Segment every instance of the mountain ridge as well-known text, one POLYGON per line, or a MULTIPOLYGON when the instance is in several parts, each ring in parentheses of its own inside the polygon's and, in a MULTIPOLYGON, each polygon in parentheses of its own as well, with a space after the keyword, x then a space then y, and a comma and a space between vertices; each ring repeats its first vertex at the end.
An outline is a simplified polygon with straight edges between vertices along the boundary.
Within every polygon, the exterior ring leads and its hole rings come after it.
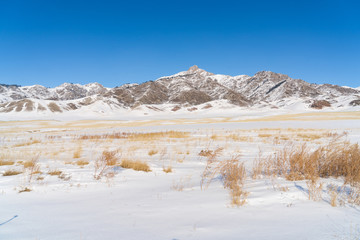
POLYGON ((4 113, 17 112, 44 112, 59 113, 67 111, 73 111, 83 108, 89 108, 102 105, 106 111, 115 111, 119 109, 135 109, 140 106, 151 105, 177 105, 177 108, 187 108, 217 101, 224 101, 229 104, 237 107, 246 108, 258 107, 263 108, 280 108, 288 105, 286 99, 295 99, 309 107, 319 109, 327 107, 360 106, 360 89, 328 84, 313 84, 300 79, 294 79, 284 74, 267 71, 259 71, 254 76, 242 75, 233 76, 210 73, 194 65, 187 70, 168 76, 161 77, 154 81, 149 81, 139 84, 126 84, 113 88, 107 88, 98 83, 80 84, 64 83, 54 88, 47 88, 41 85, 25 86, 0 84, 0 112, 4 113))

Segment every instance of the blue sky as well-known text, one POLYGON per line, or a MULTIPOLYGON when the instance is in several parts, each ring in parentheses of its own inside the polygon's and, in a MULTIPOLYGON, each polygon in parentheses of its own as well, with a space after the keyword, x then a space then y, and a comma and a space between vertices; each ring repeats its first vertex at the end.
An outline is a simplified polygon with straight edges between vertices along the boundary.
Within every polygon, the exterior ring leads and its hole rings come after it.
POLYGON ((313 83, 328 83, 356 87, 360 86, 360 4, 355 1, 239 1, 186 1, 117 1, 103 0, 99 1, 37 0, 0 0, 0 83, 27 85, 40 84, 51 88, 65 82, 81 83, 98 82, 108 87, 118 86, 125 83, 142 82, 183 71, 195 64, 209 72, 233 75, 245 74, 252 75, 259 71, 268 70, 281 73, 313 83))

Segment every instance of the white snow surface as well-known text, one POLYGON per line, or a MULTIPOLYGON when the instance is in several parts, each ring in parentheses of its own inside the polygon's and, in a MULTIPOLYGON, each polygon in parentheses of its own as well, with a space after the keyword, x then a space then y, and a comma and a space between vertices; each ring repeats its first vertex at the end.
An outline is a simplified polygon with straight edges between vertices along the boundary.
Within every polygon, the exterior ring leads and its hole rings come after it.
MULTIPOLYGON (((200 189, 201 174, 205 166, 205 160, 200 158, 197 153, 208 146, 215 147, 224 143, 200 143, 196 146, 191 146, 191 152, 182 162, 172 161, 173 172, 167 174, 162 171, 164 163, 169 164, 172 152, 162 162, 157 155, 150 157, 145 154, 153 171, 148 173, 135 171, 118 167, 114 168, 116 176, 109 180, 93 180, 93 160, 97 157, 93 151, 98 147, 95 141, 86 146, 83 142, 83 158, 90 161, 89 165, 82 168, 72 165, 66 165, 47 156, 42 157, 43 164, 52 169, 58 169, 67 173, 72 178, 66 182, 54 176, 46 176, 42 183, 33 184, 31 192, 20 193, 16 192, 25 181, 23 175, 6 177, 0 176, 0 204, 1 208, 0 221, 0 239, 131 239, 202 239, 206 240, 219 239, 325 239, 356 239, 351 237, 360 236, 359 227, 360 221, 359 208, 348 206, 331 207, 326 196, 320 203, 308 200, 305 181, 290 182, 280 178, 275 180, 280 185, 288 188, 288 191, 274 191, 271 179, 246 180, 245 188, 249 195, 246 205, 239 207, 234 207, 229 204, 229 196, 220 179, 215 179, 205 191, 200 189), (183 191, 174 190, 175 184, 183 184, 183 191)), ((193 124, 190 119, 179 124, 164 121, 157 125, 134 127, 116 127, 97 129, 84 129, 75 132, 69 129, 59 136, 70 139, 62 145, 65 149, 75 146, 68 134, 98 134, 117 131, 144 132, 176 130, 191 132, 194 136, 220 133, 225 131, 248 130, 266 128, 289 128, 328 129, 339 132, 346 130, 350 141, 358 142, 360 138, 360 120, 296 121, 272 121, 193 124)), ((2 123, 0 130, 21 129, 34 129, 34 134, 28 131, 14 135, 3 135, 0 143, 2 147, 21 142, 23 138, 33 136, 39 138, 44 142, 47 134, 56 133, 61 125, 80 126, 84 122, 50 121, 52 128, 39 128, 43 122, 36 121, 14 124, 10 121, 2 123)), ((275 146, 256 141, 254 142, 241 142, 229 148, 224 157, 230 156, 239 150, 247 166, 251 166, 260 146, 269 151, 275 146)), ((264 113, 258 112, 240 112, 238 118, 264 117, 264 113)), ((182 151, 182 146, 173 145, 170 141, 165 147, 182 151)), ((326 184, 331 183, 341 185, 341 179, 327 179, 326 184)), ((46 144, 47 149, 52 147, 56 150, 57 139, 51 145, 46 144)), ((136 114, 132 113, 133 120, 150 120, 143 118, 136 118, 136 114)), ((295 104, 295 108, 304 108, 295 104)), ((0 171, 4 172, 4 167, 0 167, 0 171)))

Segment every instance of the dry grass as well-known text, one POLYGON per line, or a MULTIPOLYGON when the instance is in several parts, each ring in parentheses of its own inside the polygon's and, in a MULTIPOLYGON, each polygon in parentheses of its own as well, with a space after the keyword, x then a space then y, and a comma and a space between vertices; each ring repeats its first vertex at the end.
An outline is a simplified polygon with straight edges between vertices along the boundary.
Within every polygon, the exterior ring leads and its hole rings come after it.
POLYGON ((84 166, 89 164, 89 162, 84 160, 78 160, 77 162, 76 160, 76 165, 80 166, 84 166))
POLYGON ((32 190, 30 188, 26 187, 21 189, 17 192, 21 193, 26 192, 31 192, 32 190))
POLYGON ((244 182, 246 178, 246 173, 245 168, 243 163, 239 161, 239 157, 234 157, 229 160, 219 161, 217 158, 223 149, 219 148, 211 152, 210 150, 201 151, 199 155, 207 157, 207 162, 204 171, 201 176, 201 189, 204 185, 206 189, 217 174, 222 177, 223 183, 225 188, 229 189, 230 193, 231 200, 231 204, 235 206, 240 206, 245 205, 248 194, 249 193, 243 190, 244 182))
POLYGON ((58 170, 52 170, 48 172, 48 175, 55 176, 60 176, 62 173, 62 171, 58 170))
POLYGON ((81 157, 82 149, 82 147, 78 147, 74 152, 73 154, 73 158, 76 159, 81 157))
POLYGON ((255 158, 253 162, 252 177, 254 179, 258 179, 262 175, 264 167, 264 161, 262 159, 262 152, 260 148, 259 150, 258 157, 255 158))
POLYGON ((249 193, 243 190, 244 182, 246 178, 246 173, 244 165, 244 163, 240 163, 238 159, 235 158, 221 162, 220 166, 220 173, 222 177, 224 183, 224 187, 229 189, 230 191, 231 201, 232 205, 241 206, 245 204, 246 202, 247 197, 249 193))
POLYGON ((150 172, 151 170, 148 164, 144 162, 136 160, 135 161, 133 160, 123 159, 120 165, 121 167, 129 169, 134 169, 132 170, 139 171, 150 172))
POLYGON ((185 187, 183 181, 181 180, 178 182, 173 181, 173 183, 171 187, 171 189, 176 190, 174 191, 179 191, 179 192, 183 191, 185 187))
POLYGON ((235 134, 231 134, 227 136, 226 135, 226 139, 230 139, 237 142, 252 142, 255 140, 252 137, 248 136, 242 136, 235 134))
POLYGON ((108 139, 123 139, 128 138, 128 136, 129 134, 125 132, 117 132, 109 134, 95 135, 82 135, 79 137, 78 138, 82 140, 91 140, 108 139))
POLYGON ((17 175, 23 173, 22 171, 12 170, 10 169, 6 171, 3 173, 3 176, 10 176, 17 175))
POLYGON ((15 162, 14 161, 0 160, 0 166, 13 165, 15 162))
POLYGON ((263 172, 267 175, 275 175, 284 177, 288 180, 293 180, 314 179, 318 177, 344 177, 345 183, 353 185, 360 182, 360 150, 358 144, 351 144, 346 141, 341 142, 333 141, 327 145, 318 147, 317 149, 313 150, 306 144, 285 146, 283 149, 276 151, 274 155, 267 157, 262 164, 263 168, 263 172))
POLYGON ((149 156, 152 156, 158 153, 158 150, 150 150, 148 153, 149 156))
POLYGON ((31 183, 32 179, 35 174, 37 174, 41 173, 40 169, 39 160, 40 155, 39 154, 35 156, 29 161, 23 162, 24 169, 28 172, 28 182, 31 183))
POLYGON ((221 154, 224 149, 225 148, 220 147, 214 150, 207 149, 203 150, 202 149, 198 155, 204 157, 208 158, 208 162, 216 161, 216 158, 221 154))
POLYGON ((299 138, 301 138, 305 141, 312 141, 322 138, 323 136, 319 134, 310 133, 302 134, 298 133, 300 134, 295 135, 299 138))
POLYGON ((219 140, 220 137, 216 134, 214 134, 209 138, 214 141, 219 140))
POLYGON ((306 184, 308 188, 308 194, 309 200, 320 201, 322 198, 322 193, 323 183, 319 182, 319 178, 318 177, 314 177, 306 182, 306 184))
POLYGON ((42 141, 38 140, 34 139, 36 140, 31 140, 27 142, 23 143, 21 143, 13 145, 13 147, 17 147, 28 146, 33 144, 42 143, 40 142, 42 141))
POLYGON ((170 166, 166 167, 167 168, 163 167, 163 171, 166 173, 171 173, 172 171, 172 167, 170 166))
POLYGON ((158 132, 140 133, 135 133, 131 134, 128 136, 129 140, 136 141, 148 141, 155 140, 163 138, 185 138, 189 137, 190 134, 188 132, 172 131, 168 131, 164 132, 158 132))
POLYGON ((113 151, 103 151, 102 155, 98 158, 96 159, 94 167, 95 167, 94 178, 98 180, 105 174, 114 166, 118 163, 119 157, 119 151, 117 150, 113 151))
POLYGON ((338 196, 339 195, 337 191, 335 190, 331 190, 330 193, 330 204, 332 207, 336 207, 337 206, 337 202, 338 196))
POLYGON ((352 204, 353 205, 358 205, 359 207, 360 203, 360 187, 356 187, 352 189, 348 192, 347 199, 348 203, 352 204))
POLYGON ((273 134, 261 133, 260 134, 259 132, 258 137, 263 138, 268 138, 273 136, 273 134))

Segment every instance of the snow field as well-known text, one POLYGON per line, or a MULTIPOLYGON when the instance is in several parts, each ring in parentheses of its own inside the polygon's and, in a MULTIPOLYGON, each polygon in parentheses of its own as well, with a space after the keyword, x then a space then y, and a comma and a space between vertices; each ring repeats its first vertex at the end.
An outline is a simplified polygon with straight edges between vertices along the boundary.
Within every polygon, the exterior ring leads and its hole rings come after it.
MULTIPOLYGON (((331 206, 332 189, 343 186, 344 178, 322 178, 323 187, 321 199, 317 201, 309 200, 307 180, 290 181, 283 177, 261 175, 252 179, 254 162, 261 151, 264 158, 288 144, 307 144, 311 148, 326 144, 337 135, 354 143, 359 142, 360 127, 358 122, 351 120, 310 122, 268 122, 197 124, 158 124, 154 126, 117 126, 117 122, 92 122, 90 129, 87 122, 45 122, 1 123, 0 160, 8 163, 0 167, 1 175, 9 170, 20 171, 18 175, 0 176, 0 204, 3 210, 0 216, 0 224, 17 215, 14 219, 0 227, 0 239, 270 239, 349 239, 359 236, 359 206, 348 202, 344 193, 339 194, 336 207, 331 206), (244 206, 232 205, 229 189, 225 189, 221 174, 211 177, 209 187, 201 189, 202 175, 209 159, 198 154, 203 150, 214 151, 219 148, 223 149, 216 157, 216 161, 221 162, 239 156, 239 161, 245 163, 246 177, 243 188, 248 193, 244 206), (117 162, 98 180, 94 178, 96 160, 100 158, 104 151, 117 151, 117 162), (143 161, 151 168, 150 173, 122 168, 121 163, 123 159, 143 161), (29 170, 30 161, 35 159, 38 168, 36 173, 29 170), (32 191, 18 193, 27 188, 32 191), (163 171, 170 168, 171 172, 163 171)), ((348 184, 342 190, 349 191, 354 187, 348 184)))

